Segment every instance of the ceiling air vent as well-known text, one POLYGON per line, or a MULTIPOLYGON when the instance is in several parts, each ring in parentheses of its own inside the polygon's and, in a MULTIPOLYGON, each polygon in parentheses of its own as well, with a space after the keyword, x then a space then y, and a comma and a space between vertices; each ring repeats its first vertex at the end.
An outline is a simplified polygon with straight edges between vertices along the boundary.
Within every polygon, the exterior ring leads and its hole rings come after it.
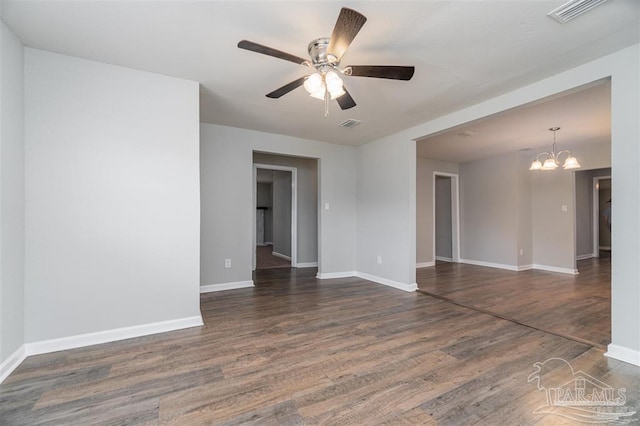
POLYGON ((348 128, 352 128, 357 126, 362 123, 361 122, 360 120, 352 119, 348 119, 337 125, 340 127, 348 128))
POLYGON ((470 130, 466 130, 462 132, 456 134, 456 136, 463 138, 471 137, 479 135, 477 134, 479 133, 470 130))
POLYGON ((571 0, 566 3, 553 10, 546 15, 561 23, 565 23, 605 2, 607 0, 571 0))

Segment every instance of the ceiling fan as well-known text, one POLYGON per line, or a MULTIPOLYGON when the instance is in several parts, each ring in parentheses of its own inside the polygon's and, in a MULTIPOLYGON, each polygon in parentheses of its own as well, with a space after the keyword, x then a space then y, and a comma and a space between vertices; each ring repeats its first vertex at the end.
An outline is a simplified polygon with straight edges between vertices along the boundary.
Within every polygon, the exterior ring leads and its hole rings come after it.
POLYGON ((239 48, 289 61, 306 66, 314 70, 312 74, 301 77, 267 94, 267 97, 277 99, 302 85, 312 97, 324 100, 325 104, 325 117, 329 116, 328 111, 329 100, 335 99, 342 110, 346 110, 357 105, 344 86, 341 75, 360 77, 368 77, 410 81, 414 73, 414 66, 362 65, 339 66, 342 57, 366 21, 366 17, 358 12, 348 8, 342 8, 330 37, 317 38, 308 44, 308 53, 311 59, 306 59, 250 41, 243 40, 238 43, 239 48))

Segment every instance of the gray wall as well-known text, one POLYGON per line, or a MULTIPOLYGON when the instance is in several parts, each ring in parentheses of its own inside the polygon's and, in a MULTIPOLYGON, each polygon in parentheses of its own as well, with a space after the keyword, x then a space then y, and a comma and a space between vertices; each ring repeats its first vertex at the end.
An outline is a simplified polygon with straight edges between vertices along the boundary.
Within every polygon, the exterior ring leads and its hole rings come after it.
MULTIPOLYGON (((605 63, 605 73, 612 78, 612 144, 611 148, 612 182, 612 198, 616 205, 612 212, 612 250, 615 254, 615 262, 612 262, 612 343, 609 347, 609 355, 619 358, 624 357, 628 349, 640 355, 640 310, 637 305, 640 298, 640 286, 638 280, 640 273, 640 218, 640 143, 640 122, 638 118, 640 114, 640 45, 636 44, 599 60, 605 63)), ((638 355, 635 359, 636 364, 640 363, 638 355)))
POLYGON ((265 207, 269 208, 272 207, 272 193, 273 171, 262 169, 258 169, 258 176, 265 173, 270 175, 270 182, 257 182, 257 188, 256 201, 257 207, 265 207))
POLYGON ((532 173, 532 195, 533 223, 532 232, 533 236, 534 262, 536 264, 572 270, 576 269, 575 252, 575 242, 574 173, 562 170, 557 170, 553 172, 540 172, 532 173), (561 210, 566 205, 566 211, 561 210))
POLYGON ((433 230, 433 202, 434 172, 439 172, 453 174, 459 174, 459 164, 444 162, 418 157, 416 163, 416 263, 424 265, 434 261, 433 245, 434 241, 433 230))
POLYGON ((25 167, 24 162, 24 112, 23 93, 24 85, 23 62, 23 45, 1 20, 0 22, 0 207, 0 364, 21 347, 24 342, 24 219, 24 199, 25 195, 24 180, 25 167))
POLYGON ((273 173, 273 252, 289 257, 292 257, 291 246, 291 235, 292 217, 291 213, 292 203, 292 173, 287 171, 281 171, 275 170, 273 173))
POLYGON ((416 201, 416 151, 415 142, 408 139, 404 132, 358 147, 357 236, 357 271, 405 285, 411 286, 415 284, 416 248, 416 201), (379 255, 382 259, 382 265, 376 261, 379 255))
POLYGON ((25 49, 26 252, 25 259, 26 341, 31 342, 175 320, 199 318, 199 256, 198 83, 65 56, 33 49, 25 49))
POLYGON ((253 163, 268 164, 297 168, 297 240, 298 251, 297 262, 302 263, 313 263, 318 261, 318 160, 314 158, 309 158, 269 154, 256 151, 253 155, 253 163))
POLYGON ((461 224, 461 259, 507 265, 517 265, 519 243, 518 238, 519 226, 518 222, 519 200, 518 192, 519 188, 518 180, 520 175, 518 153, 513 153, 478 161, 460 164, 461 224))
POLYGON ((518 154, 519 165, 516 172, 517 180, 517 199, 516 203, 517 207, 518 227, 518 244, 516 256, 518 260, 516 265, 518 268, 527 269, 533 264, 533 237, 532 228, 533 224, 532 197, 531 171, 528 170, 531 163, 530 153, 525 151, 520 151, 518 154))
MULTIPOLYGON (((252 208, 253 202, 253 151, 259 151, 317 159, 320 179, 318 187, 320 204, 330 203, 330 210, 321 209, 316 233, 320 242, 318 255, 319 273, 341 273, 355 270, 356 201, 356 148, 352 147, 217 125, 201 124, 201 206, 202 210, 201 237, 201 285, 251 281, 252 277, 252 234, 254 229, 252 208), (232 259, 232 268, 224 269, 224 258, 232 259)), ((298 261, 303 262, 308 260, 299 252, 298 261)), ((299 238, 309 238, 299 231, 299 238)), ((300 195, 308 193, 299 190, 300 195)))
POLYGON ((589 201, 592 196, 585 195, 583 190, 577 190, 585 183, 579 174, 586 170, 609 168, 611 164, 611 142, 607 138, 599 143, 587 144, 579 146, 567 146, 578 159, 583 167, 580 171, 573 172, 559 169, 554 172, 531 172, 532 192, 532 205, 534 261, 534 265, 543 265, 565 269, 576 270, 576 256, 583 254, 578 252, 578 240, 583 244, 585 235, 591 239, 591 231, 585 230, 583 235, 579 237, 578 233, 584 228, 584 214, 579 211, 584 210, 585 197, 589 201), (562 211, 562 205, 567 205, 567 212, 562 211))
POLYGON ((435 244, 437 257, 443 260, 452 260, 452 213, 451 202, 452 193, 451 189, 452 181, 451 177, 436 176, 435 185, 435 231, 436 235, 435 244))

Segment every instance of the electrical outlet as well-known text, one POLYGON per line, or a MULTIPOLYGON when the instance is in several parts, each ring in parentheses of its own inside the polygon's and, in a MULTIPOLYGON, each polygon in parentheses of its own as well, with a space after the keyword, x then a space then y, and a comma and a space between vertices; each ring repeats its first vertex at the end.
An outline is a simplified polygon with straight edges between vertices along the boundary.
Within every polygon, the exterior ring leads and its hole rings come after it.
POLYGON ((227 269, 231 268, 231 259, 225 259, 224 264, 225 268, 227 269))
POLYGON ((377 258, 377 262, 378 264, 382 264, 383 263, 382 260, 382 256, 378 255, 377 258))
POLYGON ((521 248, 519 253, 521 257, 523 254, 523 249, 522 250, 521 248))

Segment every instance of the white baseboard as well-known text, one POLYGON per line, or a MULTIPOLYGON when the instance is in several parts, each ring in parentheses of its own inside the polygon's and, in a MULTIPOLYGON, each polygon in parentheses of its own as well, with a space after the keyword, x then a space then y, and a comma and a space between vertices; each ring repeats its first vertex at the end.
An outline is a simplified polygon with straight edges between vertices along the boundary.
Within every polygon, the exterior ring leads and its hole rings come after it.
POLYGON ((199 326, 203 325, 202 316, 197 316, 128 327, 126 327, 98 332, 36 342, 25 344, 26 348, 26 352, 28 356, 88 346, 144 336, 199 326))
POLYGON ((534 264, 533 269, 546 271, 551 272, 563 273, 568 274, 575 275, 579 274, 577 269, 573 269, 560 267, 550 266, 546 265, 534 264))
POLYGON ((318 272, 316 276, 317 279, 335 279, 340 278, 355 277, 357 273, 354 271, 347 271, 343 272, 323 273, 318 272))
POLYGON ((108 330, 104 331, 35 342, 25 344, 0 365, 0 383, 28 356, 54 352, 133 338, 172 331, 204 325, 202 318, 199 314, 198 316, 184 318, 154 323, 108 330))
POLYGON ((357 277, 378 283, 387 286, 409 292, 413 292, 417 290, 417 283, 410 284, 406 284, 399 282, 391 280, 360 272, 357 272, 356 275, 357 277))
POLYGON ((436 261, 453 262, 453 259, 451 258, 444 257, 440 256, 436 256, 435 259, 436 261))
POLYGON ((296 268, 306 268, 317 267, 319 263, 315 262, 300 262, 302 263, 297 263, 296 268))
POLYGON ((576 256, 576 261, 583 260, 589 259, 594 257, 592 253, 588 253, 590 254, 587 254, 576 256))
POLYGON ((285 259, 291 261, 291 257, 274 251, 272 253, 273 257, 274 256, 285 259))
POLYGON ((204 293, 221 291, 237 289, 254 287, 254 283, 252 279, 247 281, 231 282, 225 283, 215 284, 200 286, 200 293, 204 293))
POLYGON ((0 384, 22 363, 27 356, 25 344, 21 346, 5 360, 0 364, 0 384))
POLYGON ((515 265, 502 264, 489 262, 480 261, 465 259, 460 259, 460 263, 469 264, 477 266, 481 266, 495 268, 508 270, 513 271, 518 271, 519 267, 515 265))
POLYGON ((521 271, 533 269, 574 275, 578 274, 578 270, 574 269, 551 266, 538 264, 526 265, 519 265, 521 266, 494 263, 488 262, 465 259, 460 259, 460 263, 470 264, 472 265, 496 268, 508 270, 513 271, 521 271))
POLYGON ((640 352, 635 350, 613 344, 608 344, 607 351, 604 355, 610 358, 629 363, 636 366, 640 366, 640 352))
POLYGON ((431 267, 435 266, 435 261, 430 261, 432 262, 426 262, 416 263, 416 268, 422 268, 431 267))
POLYGON ((326 273, 318 273, 315 278, 322 279, 332 279, 339 278, 356 277, 405 291, 412 292, 417 290, 417 283, 410 284, 406 284, 368 274, 360 272, 354 271, 347 271, 349 272, 326 273))

